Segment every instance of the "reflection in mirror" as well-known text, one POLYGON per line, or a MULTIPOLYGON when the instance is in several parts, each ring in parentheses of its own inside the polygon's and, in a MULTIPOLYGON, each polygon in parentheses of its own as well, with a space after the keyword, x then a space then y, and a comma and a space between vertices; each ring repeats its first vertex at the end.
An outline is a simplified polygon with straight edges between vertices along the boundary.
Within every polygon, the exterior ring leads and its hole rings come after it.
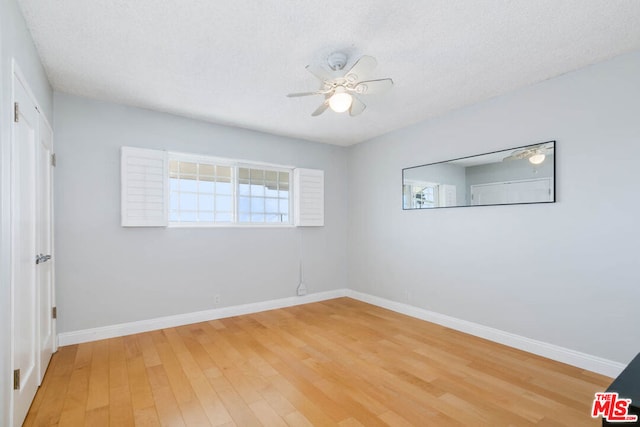
POLYGON ((403 209, 414 209, 490 205, 536 203, 555 203, 555 140, 542 143, 447 161, 403 169, 403 209))

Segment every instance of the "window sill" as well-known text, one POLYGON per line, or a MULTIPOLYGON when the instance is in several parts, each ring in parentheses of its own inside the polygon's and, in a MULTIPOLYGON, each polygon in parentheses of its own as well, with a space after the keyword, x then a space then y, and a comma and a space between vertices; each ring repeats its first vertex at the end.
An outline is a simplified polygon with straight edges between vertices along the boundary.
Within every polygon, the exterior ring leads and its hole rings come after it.
POLYGON ((261 229, 270 228, 296 228, 296 226, 292 224, 240 224, 236 223, 228 224, 193 224, 173 223, 169 223, 167 228, 255 228, 261 229))

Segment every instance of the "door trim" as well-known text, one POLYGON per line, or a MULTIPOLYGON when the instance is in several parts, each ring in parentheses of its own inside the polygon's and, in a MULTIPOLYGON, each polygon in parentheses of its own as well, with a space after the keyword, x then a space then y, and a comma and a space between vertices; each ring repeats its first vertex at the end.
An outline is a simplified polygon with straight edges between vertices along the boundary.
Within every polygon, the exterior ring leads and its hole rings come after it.
POLYGON ((40 387, 52 355, 56 350, 56 320, 51 309, 55 307, 54 280, 53 215, 53 167, 52 163, 53 149, 53 131, 41 113, 38 116, 38 135, 36 147, 36 252, 50 254, 50 258, 45 265, 36 266, 36 283, 38 291, 38 299, 37 303, 38 311, 38 331, 37 335, 39 346, 38 383, 40 387), (43 211, 37 207, 45 199, 48 204, 48 214, 44 220, 46 233, 42 233, 39 214, 43 211), (43 326, 44 321, 48 322, 46 329, 50 331, 49 339, 43 343, 43 326), (46 169, 46 187, 42 185, 42 160, 46 169), (46 290, 42 287, 43 270, 46 271, 46 282, 48 286, 46 290), (44 241, 48 241, 47 250, 38 246, 44 241), (46 155, 43 160, 41 150, 45 150, 46 155), (43 358, 44 352, 48 354, 43 358))
MULTIPOLYGON (((54 235, 55 237, 54 228, 54 196, 53 192, 54 186, 54 180, 55 176, 54 171, 55 165, 51 165, 49 169, 50 212, 50 216, 49 220, 51 224, 50 236, 51 240, 50 244, 51 246, 50 252, 51 258, 48 262, 51 262, 52 298, 52 306, 56 307, 55 292, 55 254, 54 235)), ((40 118, 43 121, 46 128, 51 135, 50 149, 52 154, 54 154, 55 140, 55 136, 52 127, 44 114, 40 110, 40 118)), ((56 337, 53 344, 53 352, 57 351, 58 345, 56 323, 54 321, 54 333, 56 337)))

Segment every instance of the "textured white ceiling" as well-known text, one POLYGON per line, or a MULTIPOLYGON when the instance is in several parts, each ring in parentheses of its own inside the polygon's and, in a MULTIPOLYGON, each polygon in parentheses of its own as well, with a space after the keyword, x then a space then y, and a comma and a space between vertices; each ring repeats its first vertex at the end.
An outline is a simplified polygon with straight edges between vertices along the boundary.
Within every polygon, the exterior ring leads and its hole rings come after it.
POLYGON ((439 114, 639 48, 640 50, 640 0, 442 0, 402 1, 378 0, 252 0, 135 0, 19 0, 54 90, 288 136, 347 146, 439 114), (363 97, 368 109, 357 118, 328 111, 316 118, 309 116, 321 102, 322 97, 286 98, 286 93, 315 90, 320 84, 304 67, 310 63, 325 63, 327 55, 338 49, 349 54, 348 68, 362 54, 372 55, 379 61, 374 78, 391 77, 396 84, 388 93, 363 97))

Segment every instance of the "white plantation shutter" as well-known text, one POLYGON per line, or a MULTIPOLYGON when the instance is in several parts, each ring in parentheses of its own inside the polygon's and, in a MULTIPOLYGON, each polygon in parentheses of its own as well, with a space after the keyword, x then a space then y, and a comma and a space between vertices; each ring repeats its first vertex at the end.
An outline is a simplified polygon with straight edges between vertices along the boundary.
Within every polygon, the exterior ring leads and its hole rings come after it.
POLYGON ((144 149, 129 147, 122 147, 121 156, 121 219, 123 227, 167 226, 168 198, 168 164, 167 155, 164 151, 144 149))
POLYGON ((294 217, 294 224, 297 226, 324 226, 324 171, 320 170, 304 169, 294 169, 294 200, 295 204, 294 217))

